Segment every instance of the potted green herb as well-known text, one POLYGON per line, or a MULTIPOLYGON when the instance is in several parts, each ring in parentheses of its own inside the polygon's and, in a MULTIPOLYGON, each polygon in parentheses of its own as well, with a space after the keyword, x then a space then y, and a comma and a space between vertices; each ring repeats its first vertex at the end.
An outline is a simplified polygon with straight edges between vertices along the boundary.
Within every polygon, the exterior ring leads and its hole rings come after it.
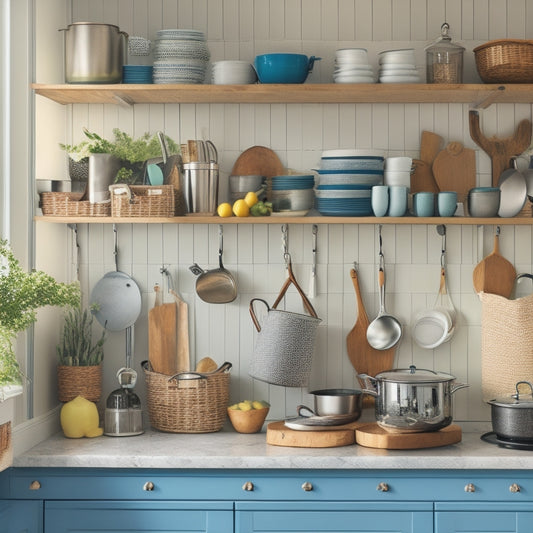
POLYGON ((77 282, 68 284, 57 282, 54 278, 42 271, 35 271, 27 272, 23 270, 8 244, 6 240, 0 240, 0 402, 7 397, 22 393, 22 383, 23 375, 16 358, 13 347, 13 342, 17 334, 32 325, 37 319, 36 310, 47 305, 60 306, 79 306, 80 300, 80 288, 77 282))
POLYGON ((83 310, 79 307, 66 311, 60 344, 57 346, 58 364, 57 368, 58 384, 58 397, 61 402, 69 402, 79 395, 91 401, 96 402, 100 399, 102 380, 102 363, 104 354, 103 347, 105 339, 105 330, 97 341, 93 342, 92 326, 93 322, 93 316, 87 309, 83 310))

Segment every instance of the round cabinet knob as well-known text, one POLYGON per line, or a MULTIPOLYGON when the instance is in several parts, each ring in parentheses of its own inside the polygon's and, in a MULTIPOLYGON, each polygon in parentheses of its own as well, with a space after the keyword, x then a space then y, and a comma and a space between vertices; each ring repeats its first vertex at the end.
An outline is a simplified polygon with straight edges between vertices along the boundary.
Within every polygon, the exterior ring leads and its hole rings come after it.
POLYGON ((246 481, 242 487, 242 489, 245 491, 252 491, 254 490, 254 486, 253 482, 249 481, 246 481))
POLYGON ((149 481, 143 485, 143 490, 146 491, 153 491, 155 487, 153 482, 149 481))
POLYGON ((474 493, 476 490, 475 484, 469 483, 465 486, 464 491, 470 493, 474 493))
POLYGON ((389 490, 389 486, 388 484, 384 482, 380 482, 377 487, 377 490, 381 492, 388 492, 389 490))
POLYGON ((307 481, 302 484, 302 489, 307 492, 312 491, 313 489, 313 484, 307 481))
POLYGON ((521 487, 516 483, 514 483, 510 485, 509 490, 512 493, 517 493, 521 492, 521 487))
POLYGON ((39 481, 35 480, 31 482, 29 486, 29 490, 38 490, 41 488, 41 484, 39 481))

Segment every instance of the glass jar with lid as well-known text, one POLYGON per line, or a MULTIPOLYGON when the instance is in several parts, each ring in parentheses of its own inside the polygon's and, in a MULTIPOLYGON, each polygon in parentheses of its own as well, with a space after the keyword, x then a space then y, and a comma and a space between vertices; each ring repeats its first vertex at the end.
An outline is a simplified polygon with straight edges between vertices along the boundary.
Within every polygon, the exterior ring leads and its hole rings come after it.
POLYGON ((449 24, 445 22, 441 27, 441 36, 425 49, 426 53, 427 83, 462 83, 463 77, 463 55, 465 48, 457 44, 453 43, 449 34, 449 24))

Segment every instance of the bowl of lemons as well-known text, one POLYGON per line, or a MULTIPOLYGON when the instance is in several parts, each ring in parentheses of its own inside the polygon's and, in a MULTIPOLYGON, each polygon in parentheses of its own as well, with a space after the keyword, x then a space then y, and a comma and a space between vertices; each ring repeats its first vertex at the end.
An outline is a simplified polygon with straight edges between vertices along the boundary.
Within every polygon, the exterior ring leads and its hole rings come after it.
POLYGON ((240 433, 255 433, 260 432, 270 408, 270 404, 263 400, 244 400, 228 407, 227 411, 231 422, 235 430, 240 433))

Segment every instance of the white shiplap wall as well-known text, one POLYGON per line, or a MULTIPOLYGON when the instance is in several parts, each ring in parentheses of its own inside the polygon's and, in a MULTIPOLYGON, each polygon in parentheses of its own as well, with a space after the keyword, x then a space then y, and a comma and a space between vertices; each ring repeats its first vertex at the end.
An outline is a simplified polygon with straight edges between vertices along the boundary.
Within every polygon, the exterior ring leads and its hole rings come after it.
MULTIPOLYGON (((477 82, 472 49, 489 38, 533 38, 533 0, 71 0, 67 9, 72 21, 97 21, 117 24, 128 33, 154 39, 158 28, 196 28, 205 32, 213 59, 252 59, 256 54, 271 51, 296 51, 323 57, 308 82, 331 82, 335 49, 349 46, 366 47, 375 66, 378 52, 389 48, 416 47, 418 68, 424 74, 424 47, 438 35, 442 22, 450 23, 453 38, 465 46, 465 82, 477 82)), ((67 111, 66 140, 79 141, 84 126, 110 137, 115 126, 135 135, 162 129, 174 139, 211 138, 220 151, 223 191, 233 163, 241 151, 255 144, 272 147, 288 167, 304 171, 317 166, 323 148, 382 148, 390 155, 418 156, 421 130, 427 129, 476 149, 469 136, 466 104, 349 104, 203 105, 138 105, 131 109, 101 105, 76 105, 67 111)), ((205 225, 119 225, 119 269, 132 274, 143 290, 143 313, 135 328, 135 363, 147 358, 147 316, 153 284, 163 282, 158 268, 166 264, 191 308, 193 357, 212 356, 217 362, 232 361, 232 399, 267 398, 272 404, 271 419, 293 415, 297 404, 309 401, 305 390, 280 388, 254 381, 246 374, 255 336, 247 308, 251 297, 263 297, 272 303, 285 278, 280 225, 232 225, 224 228, 224 263, 237 277, 239 288, 238 300, 228 305, 207 305, 194 296, 194 277, 187 268, 195 261, 205 268, 217 266, 218 227, 205 225)), ((485 421, 491 417, 481 398, 480 303, 472 288, 472 269, 492 248, 492 228, 447 227, 449 291, 458 310, 458 329, 452 341, 432 351, 419 349, 411 340, 410 325, 415 312, 433 304, 438 290, 441 240, 434 226, 384 226, 383 237, 387 279, 387 308, 404 324, 405 334, 398 351, 396 366, 411 365, 450 372, 472 386, 456 395, 456 420, 485 421)), ((356 304, 348 269, 357 261, 368 316, 377 314, 376 269, 376 226, 347 225, 318 226, 318 294, 314 303, 321 319, 311 387, 353 387, 355 374, 346 356, 345 339, 356 318, 356 304)), ((111 225, 79 226, 81 281, 86 295, 104 272, 113 269, 111 225)), ((521 271, 533 271, 531 227, 504 227, 500 238, 501 251, 521 271)), ((510 136, 519 120, 531 117, 531 105, 497 105, 482 111, 482 126, 486 135, 510 136)), ((311 257, 311 226, 290 225, 289 246, 297 278, 307 290, 311 257)), ((123 334, 109 334, 106 351, 104 396, 115 387, 114 371, 123 364, 125 351, 123 334)), ((490 184, 490 160, 477 150, 478 183, 490 184)), ((57 175, 58 169, 44 161, 37 166, 38 177, 57 175)), ((301 310, 297 295, 292 291, 286 302, 287 309, 301 310)), ((62 82, 61 78, 37 81, 62 82)))

